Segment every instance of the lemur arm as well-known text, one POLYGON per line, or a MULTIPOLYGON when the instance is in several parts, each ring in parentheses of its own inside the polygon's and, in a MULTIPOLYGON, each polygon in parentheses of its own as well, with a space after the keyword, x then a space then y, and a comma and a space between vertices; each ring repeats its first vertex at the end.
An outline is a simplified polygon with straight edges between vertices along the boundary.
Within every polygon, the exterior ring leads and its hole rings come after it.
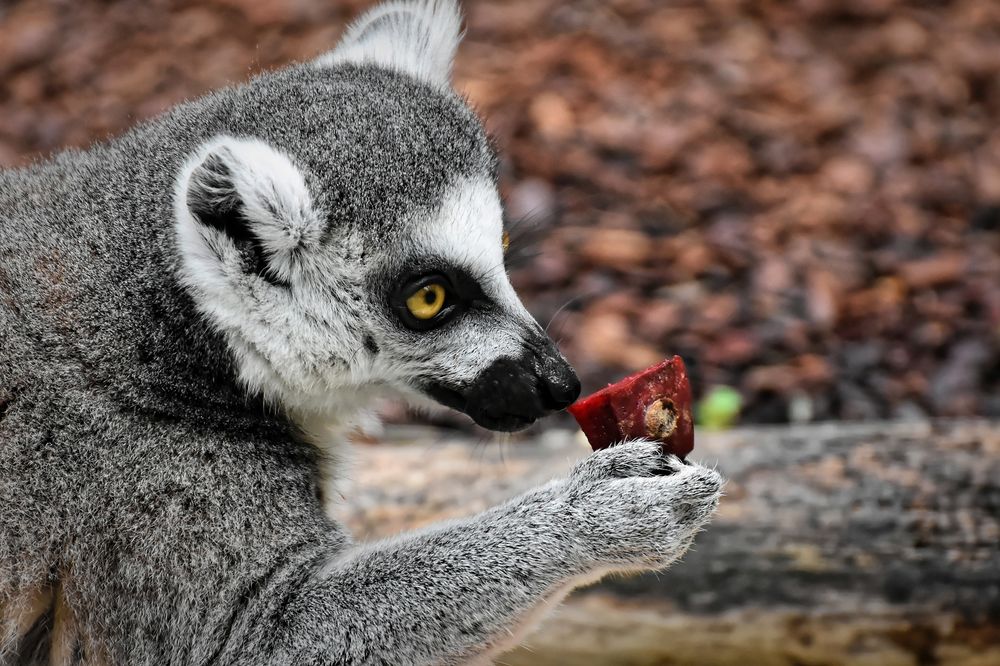
POLYGON ((301 589, 298 602, 287 609, 311 635, 304 650, 287 654, 288 663, 344 664, 406 664, 451 663, 490 649, 508 635, 521 617, 564 584, 567 578, 584 573, 584 561, 551 508, 555 500, 554 488, 546 487, 481 514, 366 546, 337 558, 301 589))
POLYGON ((654 444, 638 442, 601 451, 582 463, 567 480, 550 483, 484 513, 357 549, 338 557, 294 591, 283 622, 288 634, 274 644, 273 663, 334 664, 453 664, 492 652, 506 643, 526 615, 548 597, 567 588, 572 581, 610 569, 663 568, 682 554, 716 506, 721 480, 714 471, 662 457, 654 444), (659 475, 666 465, 669 475, 659 475))

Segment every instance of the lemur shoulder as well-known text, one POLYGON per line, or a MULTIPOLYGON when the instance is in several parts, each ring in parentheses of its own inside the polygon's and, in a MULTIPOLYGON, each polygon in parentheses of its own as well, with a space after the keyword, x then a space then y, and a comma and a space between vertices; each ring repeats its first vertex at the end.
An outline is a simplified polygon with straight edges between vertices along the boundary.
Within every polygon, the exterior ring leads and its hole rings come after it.
POLYGON ((0 175, 0 664, 160 665, 165 664, 452 664, 483 660, 509 644, 535 612, 578 583, 611 571, 663 568, 680 556, 717 505, 721 481, 714 471, 663 456, 647 441, 625 443, 582 460, 571 473, 483 513, 376 543, 357 545, 322 505, 346 431, 374 396, 394 395, 460 409, 486 428, 514 431, 575 400, 580 386, 571 368, 518 300, 505 272, 496 157, 479 121, 448 83, 461 23, 451 0, 385 3, 359 18, 333 52, 187 103, 110 141, 0 175))

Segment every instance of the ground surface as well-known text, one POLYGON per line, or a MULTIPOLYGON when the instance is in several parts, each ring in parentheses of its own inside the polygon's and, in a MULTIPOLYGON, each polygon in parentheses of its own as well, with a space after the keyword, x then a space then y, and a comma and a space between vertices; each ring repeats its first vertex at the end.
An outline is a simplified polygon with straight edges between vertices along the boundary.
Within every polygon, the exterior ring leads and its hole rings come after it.
MULTIPOLYGON (((683 561, 663 574, 613 580, 577 594, 519 649, 498 662, 518 666, 554 665, 829 666, 839 664, 882 666, 986 666, 1000 662, 1000 423, 980 423, 836 425, 747 429, 701 437, 692 458, 713 463, 730 479, 718 515, 683 561)), ((474 513, 563 473, 590 450, 576 435, 554 430, 518 445, 477 442, 431 429, 390 430, 384 445, 362 447, 344 493, 343 515, 360 539, 374 539, 440 520, 474 513)))
MULTIPOLYGON (((531 215, 544 232, 538 259, 515 277, 536 315, 545 323, 566 305, 550 327, 591 388, 676 351, 689 361, 698 394, 713 384, 733 385, 744 395, 744 421, 1000 413, 1000 3, 989 0, 796 0, 759 2, 755 0, 468 0, 468 35, 457 65, 457 83, 481 111, 505 154, 505 191, 513 217, 531 215)), ((334 44, 345 20, 370 3, 360 0, 5 0, 0 9, 0 165, 17 165, 67 145, 84 146, 183 100, 265 69, 317 55, 334 44)))

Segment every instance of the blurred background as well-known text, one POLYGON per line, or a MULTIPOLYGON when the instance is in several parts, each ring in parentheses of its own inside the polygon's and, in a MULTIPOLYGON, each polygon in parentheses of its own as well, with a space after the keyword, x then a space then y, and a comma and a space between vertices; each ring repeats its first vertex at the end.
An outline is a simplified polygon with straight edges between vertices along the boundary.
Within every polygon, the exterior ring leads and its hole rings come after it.
MULTIPOLYGON (((980 0, 465 0, 467 35, 456 61, 456 84, 481 113, 503 156, 503 189, 511 219, 526 221, 529 257, 511 275, 527 304, 579 370, 587 392, 676 352, 687 362, 698 401, 699 440, 694 457, 717 463, 730 480, 719 516, 683 562, 662 575, 614 580, 578 595, 503 664, 864 666, 1000 665, 1000 427, 980 417, 1000 417, 1000 1, 980 0), (711 436, 710 428, 753 426, 711 436)), ((59 149, 104 139, 187 98, 329 50, 366 0, 0 0, 0 166, 21 166, 59 149)), ((588 449, 570 430, 533 431, 521 447, 480 446, 462 430, 405 428, 387 431, 380 447, 362 447, 344 517, 363 539, 484 508, 560 472, 588 449)), ((469 421, 438 414, 431 421, 465 429, 469 421)), ((390 420, 408 421, 407 413, 389 407, 390 420)))
MULTIPOLYGON (((479 110, 504 155, 504 189, 511 218, 527 218, 534 229, 533 258, 514 272, 515 283, 536 317, 552 331, 590 390, 675 352, 686 358, 704 421, 727 423, 737 402, 743 423, 1000 414, 1000 3, 990 0, 576 0, 467 1, 467 36, 456 61, 457 86, 479 110)), ((264 70, 318 55, 334 45, 346 21, 371 2, 358 0, 2 0, 0 9, 0 166, 17 166, 65 146, 86 146, 182 101, 264 70)))

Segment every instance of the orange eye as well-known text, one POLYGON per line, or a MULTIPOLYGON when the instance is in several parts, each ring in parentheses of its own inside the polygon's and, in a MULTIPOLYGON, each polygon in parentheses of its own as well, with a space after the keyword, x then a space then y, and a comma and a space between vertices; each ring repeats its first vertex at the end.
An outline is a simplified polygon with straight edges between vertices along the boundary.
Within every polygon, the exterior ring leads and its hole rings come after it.
POLYGON ((420 288, 407 298, 406 303, 407 309, 418 320, 429 320, 436 316, 443 308, 446 298, 446 291, 443 285, 436 283, 431 283, 420 288))
POLYGON ((505 255, 509 249, 510 243, 510 237, 508 232, 505 229, 502 234, 502 248, 505 255))

